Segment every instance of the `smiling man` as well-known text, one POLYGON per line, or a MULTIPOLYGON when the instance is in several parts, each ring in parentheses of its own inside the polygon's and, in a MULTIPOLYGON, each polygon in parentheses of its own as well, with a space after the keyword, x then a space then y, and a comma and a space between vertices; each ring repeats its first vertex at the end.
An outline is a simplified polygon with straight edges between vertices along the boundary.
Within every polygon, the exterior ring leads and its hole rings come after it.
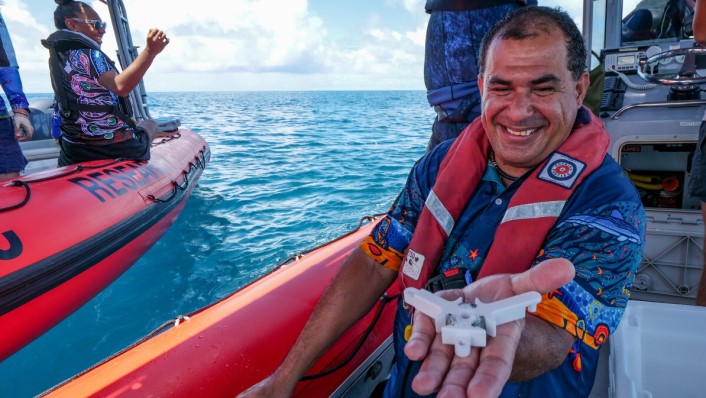
POLYGON ((629 296, 629 288, 640 261, 645 230, 645 213, 636 191, 620 167, 606 152, 610 140, 601 122, 581 105, 588 85, 584 39, 568 14, 559 10, 534 6, 518 9, 489 31, 481 46, 478 84, 482 97, 482 114, 456 140, 443 142, 417 162, 390 211, 350 256, 323 296, 296 343, 276 372, 243 396, 287 396, 316 357, 356 319, 364 314, 397 277, 402 286, 443 290, 447 296, 494 301, 531 290, 546 293, 535 314, 500 327, 484 349, 475 348, 467 358, 454 357, 453 346, 441 345, 431 320, 399 300, 393 339, 397 357, 384 394, 389 397, 443 396, 504 397, 585 397, 591 393, 600 348, 618 325, 629 296))

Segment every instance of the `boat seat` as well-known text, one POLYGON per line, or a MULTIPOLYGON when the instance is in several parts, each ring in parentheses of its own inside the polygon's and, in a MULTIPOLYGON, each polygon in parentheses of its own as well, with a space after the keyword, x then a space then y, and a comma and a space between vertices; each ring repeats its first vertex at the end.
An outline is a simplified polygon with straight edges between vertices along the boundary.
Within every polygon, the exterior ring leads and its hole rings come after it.
POLYGON ((52 158, 58 158, 60 149, 56 142, 53 139, 35 140, 20 143, 20 146, 24 155, 30 162, 34 160, 40 160, 52 158))

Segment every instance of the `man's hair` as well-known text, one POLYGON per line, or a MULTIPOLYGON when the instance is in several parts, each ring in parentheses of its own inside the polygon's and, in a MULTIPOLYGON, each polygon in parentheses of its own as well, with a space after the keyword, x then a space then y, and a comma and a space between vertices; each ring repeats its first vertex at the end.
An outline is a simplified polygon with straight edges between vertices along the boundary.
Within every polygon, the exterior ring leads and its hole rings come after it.
POLYGON ((80 1, 68 0, 54 0, 57 5, 54 14, 54 21, 56 29, 67 29, 66 22, 65 24, 66 19, 74 18, 78 16, 85 9, 92 9, 89 5, 85 3, 80 1))
POLYGON ((562 31, 566 40, 568 62, 566 67, 571 73, 574 80, 578 80, 582 73, 586 70, 587 50, 581 33, 572 19, 567 13, 559 8, 552 8, 540 6, 526 6, 513 11, 504 19, 492 27, 482 40, 479 59, 479 75, 483 74, 489 46, 497 37, 501 40, 522 40, 536 37, 542 34, 552 35, 557 28, 562 31))

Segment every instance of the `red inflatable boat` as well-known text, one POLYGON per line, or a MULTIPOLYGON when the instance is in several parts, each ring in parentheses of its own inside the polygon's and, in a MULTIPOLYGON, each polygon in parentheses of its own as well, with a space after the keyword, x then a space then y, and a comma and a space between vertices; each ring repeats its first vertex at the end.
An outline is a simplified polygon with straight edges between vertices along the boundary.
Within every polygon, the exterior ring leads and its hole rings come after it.
MULTIPOLYGON (((298 335, 327 284, 339 269, 345 257, 370 231, 373 223, 311 252, 282 267, 226 298, 185 318, 166 331, 156 330, 153 336, 49 391, 46 395, 52 397, 140 397, 156 396, 183 397, 233 397, 268 375, 279 365, 298 335)), ((299 383, 295 392, 295 397, 368 396, 380 382, 386 378, 392 363, 391 336, 393 319, 396 307, 397 286, 394 285, 368 315, 347 331, 313 366, 308 377, 299 383)))
POLYGON ((127 269, 155 243, 171 225, 181 211, 210 157, 210 151, 204 139, 194 132, 181 129, 170 138, 153 142, 152 159, 147 162, 121 161, 94 161, 27 175, 19 179, 0 181, 0 331, 0 360, 5 359, 72 313, 106 287, 127 269))

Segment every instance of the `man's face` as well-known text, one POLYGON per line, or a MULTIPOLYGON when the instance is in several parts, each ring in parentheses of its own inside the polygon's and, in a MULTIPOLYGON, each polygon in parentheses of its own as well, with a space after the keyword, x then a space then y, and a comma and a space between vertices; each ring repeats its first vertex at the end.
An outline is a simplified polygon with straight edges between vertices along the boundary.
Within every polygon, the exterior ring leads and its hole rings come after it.
POLYGON ((497 161, 505 172, 518 176, 540 163, 568 137, 588 86, 588 74, 584 73, 576 82, 567 68, 567 50, 563 33, 557 28, 553 32, 522 40, 504 40, 497 38, 489 45, 483 76, 479 76, 479 85, 482 95, 482 123, 496 156, 497 161))

